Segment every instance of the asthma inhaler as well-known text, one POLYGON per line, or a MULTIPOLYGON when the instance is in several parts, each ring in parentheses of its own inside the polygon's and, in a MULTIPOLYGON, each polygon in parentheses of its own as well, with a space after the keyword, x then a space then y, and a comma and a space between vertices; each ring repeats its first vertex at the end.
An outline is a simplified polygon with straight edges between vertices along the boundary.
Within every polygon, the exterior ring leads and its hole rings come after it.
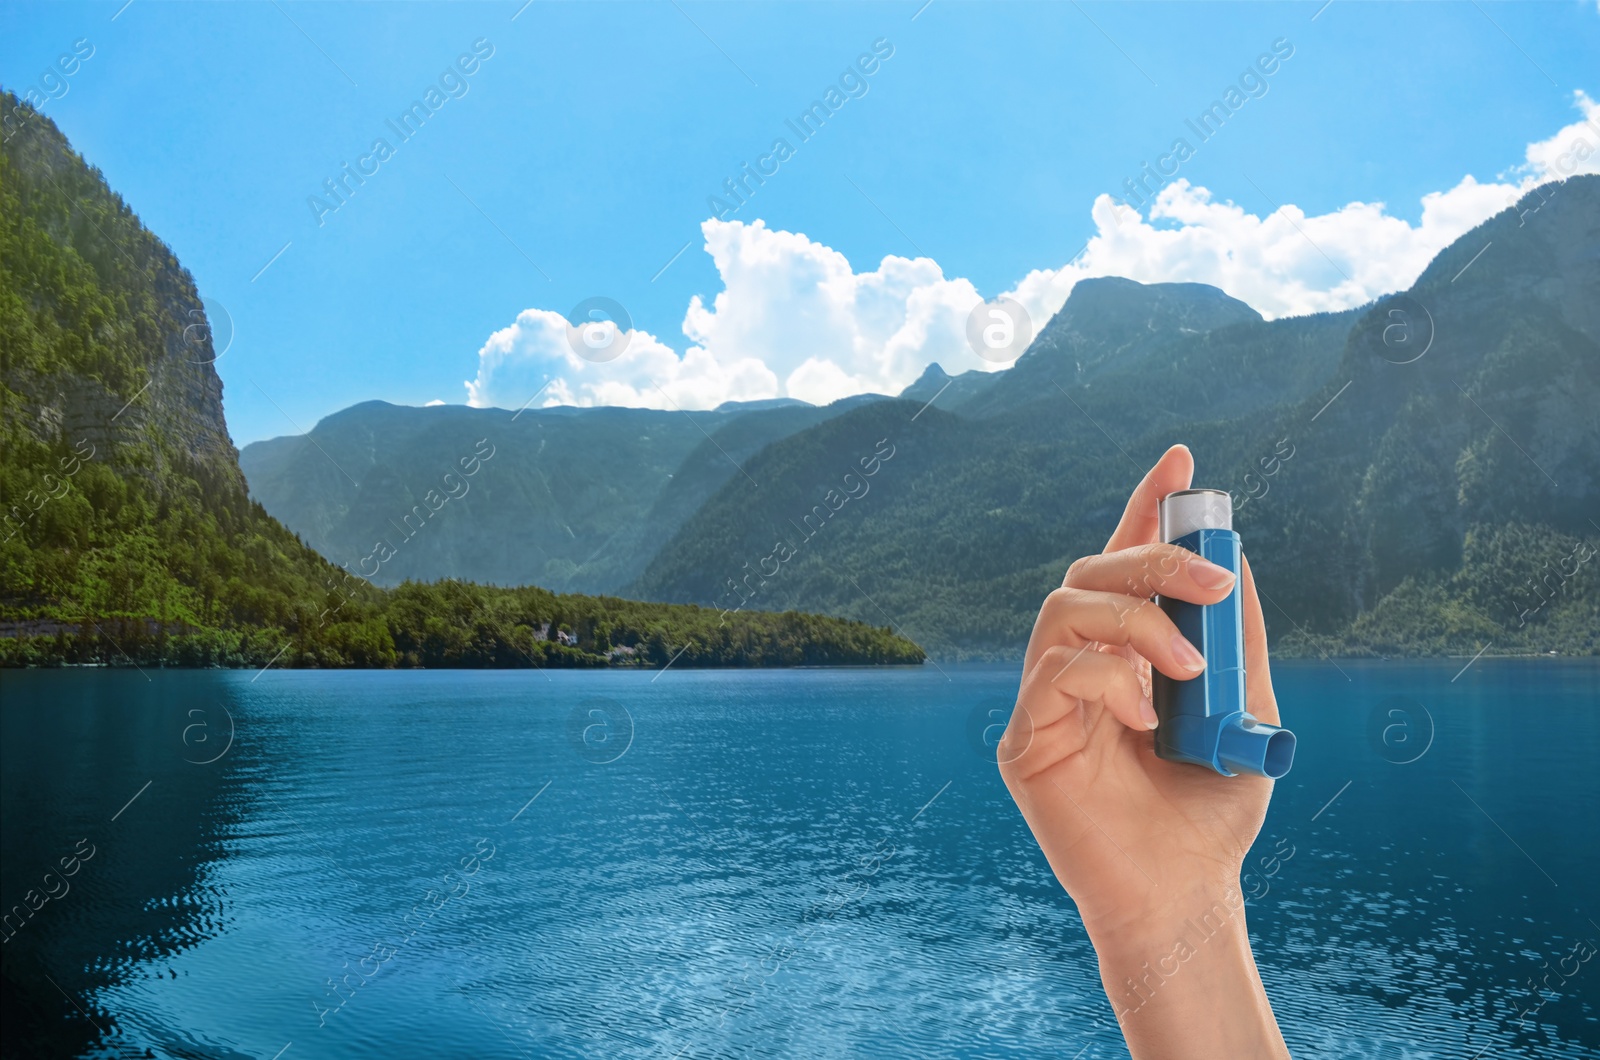
POLYGON ((1291 731, 1259 721, 1246 710, 1246 678, 1240 581, 1242 540, 1232 529, 1231 496, 1223 490, 1191 489, 1171 493, 1159 502, 1160 538, 1196 553, 1235 574, 1235 584, 1226 599, 1206 606, 1158 596, 1158 603, 1180 631, 1205 656, 1206 670, 1191 680, 1174 680, 1154 671, 1152 696, 1159 723, 1155 733, 1155 751, 1160 758, 1206 766, 1227 777, 1243 773, 1279 779, 1290 770, 1296 741, 1291 731))

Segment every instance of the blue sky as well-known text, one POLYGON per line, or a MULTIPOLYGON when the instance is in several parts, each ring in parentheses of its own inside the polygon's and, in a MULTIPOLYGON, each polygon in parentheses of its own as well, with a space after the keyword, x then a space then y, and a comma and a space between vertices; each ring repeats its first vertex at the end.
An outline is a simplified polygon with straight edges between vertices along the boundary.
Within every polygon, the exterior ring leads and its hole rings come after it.
POLYGON ((202 294, 232 317, 234 341, 218 364, 236 442, 295 432, 360 399, 497 403, 599 401, 697 406, 782 392, 815 400, 904 384, 932 359, 953 371, 993 367, 961 346, 958 333, 974 303, 1006 295, 1045 319, 1079 275, 1115 270, 1142 279, 1207 279, 1273 316, 1350 303, 1407 283, 1424 259, 1524 183, 1552 175, 1530 163, 1529 144, 1584 134, 1585 96, 1600 96, 1600 14, 1593 0, 1510 4, 1089 4, 1058 3, 642 4, 170 4, 4 5, 0 84, 56 94, 42 108, 193 273, 202 294), (621 358, 599 365, 563 349, 559 315, 597 295, 622 304, 633 326, 621 358), (1094 206, 1182 138, 1192 141, 1165 209, 1120 223, 1094 206), (1206 142, 1185 129, 1277 40, 1294 49, 1206 142), (388 126, 480 40, 494 52, 460 79, 408 141, 388 126), (791 150, 745 205, 709 226, 723 182, 769 153, 779 137, 791 150), (339 208, 320 216, 307 201, 383 137, 392 151, 339 208), (803 142, 787 125, 849 70, 865 69, 821 128, 803 142), (45 71, 83 39, 94 51, 61 85, 45 71), (1283 263, 1293 219, 1307 245, 1283 263), (1422 197, 1457 190, 1428 220, 1422 197), (1347 206, 1385 203, 1381 218, 1347 206), (855 66, 875 46, 889 58, 855 66), (1068 265, 1093 236, 1094 252, 1068 265))

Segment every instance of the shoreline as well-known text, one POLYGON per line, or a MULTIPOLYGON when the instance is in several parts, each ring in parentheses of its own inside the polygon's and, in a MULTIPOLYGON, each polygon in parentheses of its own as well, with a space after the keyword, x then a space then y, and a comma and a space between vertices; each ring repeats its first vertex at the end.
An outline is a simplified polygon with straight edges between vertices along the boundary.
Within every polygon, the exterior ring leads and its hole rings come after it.
MULTIPOLYGON (((808 663, 789 665, 673 665, 670 669, 688 671, 797 671, 846 670, 879 671, 900 669, 924 672, 932 664, 965 669, 1017 667, 1023 662, 1020 655, 1013 659, 998 658, 942 659, 931 656, 922 662, 844 663, 808 663)), ((1273 657, 1272 662, 1289 664, 1346 662, 1419 663, 1468 660, 1485 661, 1600 661, 1600 654, 1566 654, 1552 653, 1416 655, 1412 656, 1340 655, 1317 656, 1296 654, 1273 657)), ((482 672, 514 673, 529 671, 582 671, 628 673, 666 672, 649 666, 569 666, 518 667, 450 666, 365 667, 359 666, 275 667, 279 672, 351 672, 374 673, 482 672)), ((209 672, 267 670, 252 666, 199 666, 92 662, 24 665, 0 664, 0 671, 101 670, 209 672)))

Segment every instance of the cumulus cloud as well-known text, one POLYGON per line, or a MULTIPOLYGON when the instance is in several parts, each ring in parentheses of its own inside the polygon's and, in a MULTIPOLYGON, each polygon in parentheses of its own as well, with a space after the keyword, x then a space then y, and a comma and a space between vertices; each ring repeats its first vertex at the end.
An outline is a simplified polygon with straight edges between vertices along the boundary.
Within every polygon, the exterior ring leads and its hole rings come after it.
MULTIPOLYGON (((703 410, 726 401, 789 396, 819 404, 862 392, 897 393, 937 360, 949 371, 1004 368, 977 357, 966 341, 966 318, 983 300, 970 280, 947 277, 932 259, 887 256, 871 271, 857 272, 841 253, 802 234, 770 229, 762 222, 705 220, 700 229, 722 285, 709 304, 697 294, 688 305, 681 329, 689 343, 682 354, 646 330, 619 331, 609 322, 582 333, 551 309, 526 308, 511 325, 492 334, 480 350, 477 377, 465 384, 470 405, 616 405, 703 410), (622 353, 601 360, 591 347, 622 353)), ((1062 305, 1079 279, 1116 274, 1146 283, 1184 281, 1213 284, 1271 318, 1350 308, 1410 285, 1440 250, 1538 184, 1580 173, 1600 173, 1600 105, 1580 90, 1573 98, 1581 119, 1528 146, 1523 161, 1489 182, 1466 176, 1452 188, 1424 196, 1416 225, 1389 213, 1384 202, 1354 202, 1315 216, 1289 203, 1257 213, 1180 178, 1163 188, 1142 213, 1101 194, 1090 207, 1095 233, 1078 257, 1061 267, 1034 269, 1003 294, 1026 308, 1037 331, 1062 305)))
POLYGON ((1581 120, 1565 127, 1549 139, 1528 145, 1522 173, 1525 179, 1539 182, 1567 177, 1579 173, 1600 173, 1600 105, 1580 89, 1574 92, 1574 104, 1583 116, 1581 120))
POLYGON ((621 331, 610 321, 598 325, 601 336, 595 347, 604 352, 620 346, 622 352, 605 361, 597 358, 560 312, 528 308, 509 326, 493 333, 479 352, 478 378, 466 383, 469 405, 521 407, 531 401, 538 405, 616 405, 665 408, 707 408, 728 400, 743 400, 776 396, 779 380, 758 356, 731 356, 720 362, 701 346, 691 346, 682 357, 647 331, 636 329, 621 331))
POLYGON ((697 295, 690 302, 682 328, 690 343, 681 357, 657 337, 640 329, 619 332, 607 321, 596 343, 607 348, 620 340, 623 352, 604 363, 581 355, 571 338, 575 331, 561 314, 543 309, 525 309, 512 325, 494 333, 480 350, 478 377, 466 383, 469 404, 520 406, 540 389, 538 404, 614 405, 698 409, 728 401, 789 396, 819 404, 860 392, 898 393, 932 361, 974 360, 964 338, 966 317, 982 299, 967 279, 947 280, 933 260, 887 256, 875 271, 856 273, 843 255, 800 234, 768 229, 764 223, 708 220, 702 224, 704 247, 718 270, 723 288, 708 305, 697 295))
POLYGON ((1272 318, 1349 308, 1409 286, 1442 249, 1540 184, 1580 173, 1600 173, 1600 105, 1578 90, 1573 101, 1582 118, 1547 139, 1527 145, 1524 163, 1493 181, 1480 182, 1469 174, 1450 190, 1424 195, 1417 225, 1389 214, 1384 203, 1354 202, 1315 217, 1288 203, 1261 216, 1229 201, 1217 202, 1210 191, 1180 179, 1162 188, 1144 215, 1104 194, 1096 199, 1092 212, 1097 232, 1077 260, 1062 268, 1036 270, 1023 279, 1012 294, 1039 321, 1059 308, 1079 278, 1115 274, 1144 282, 1192 281, 1213 284, 1272 318))
POLYGON ((1326 214, 1310 215, 1290 203, 1260 215, 1180 178, 1162 189, 1142 215, 1102 194, 1093 209, 1097 233, 1077 260, 1063 268, 1036 270, 1022 280, 1013 294, 1036 319, 1045 319, 1059 307, 1079 278, 1117 274, 1146 283, 1190 281, 1214 285, 1272 318, 1348 308, 1409 285, 1440 250, 1517 197, 1516 185, 1480 182, 1469 176, 1449 191, 1426 195, 1418 225, 1388 214, 1384 203, 1353 202, 1326 214))

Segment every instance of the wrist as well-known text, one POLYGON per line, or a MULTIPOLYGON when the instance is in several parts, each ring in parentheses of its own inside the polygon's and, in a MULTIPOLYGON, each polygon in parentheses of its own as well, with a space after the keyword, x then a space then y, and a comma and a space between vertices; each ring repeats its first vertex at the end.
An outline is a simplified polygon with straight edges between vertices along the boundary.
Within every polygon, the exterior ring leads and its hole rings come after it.
POLYGON ((1245 920, 1244 898, 1236 880, 1226 882, 1192 886, 1162 902, 1144 907, 1143 915, 1086 925, 1098 955, 1101 982, 1134 1057, 1287 1056, 1251 952, 1245 920))
POLYGON ((1170 950, 1178 935, 1204 920, 1214 932, 1217 926, 1243 925, 1245 897, 1240 887, 1238 874, 1220 873, 1214 876, 1190 880, 1177 887, 1170 884, 1158 888, 1150 899, 1131 905, 1091 912, 1082 910, 1085 929, 1099 952, 1143 952, 1165 940, 1170 950))

